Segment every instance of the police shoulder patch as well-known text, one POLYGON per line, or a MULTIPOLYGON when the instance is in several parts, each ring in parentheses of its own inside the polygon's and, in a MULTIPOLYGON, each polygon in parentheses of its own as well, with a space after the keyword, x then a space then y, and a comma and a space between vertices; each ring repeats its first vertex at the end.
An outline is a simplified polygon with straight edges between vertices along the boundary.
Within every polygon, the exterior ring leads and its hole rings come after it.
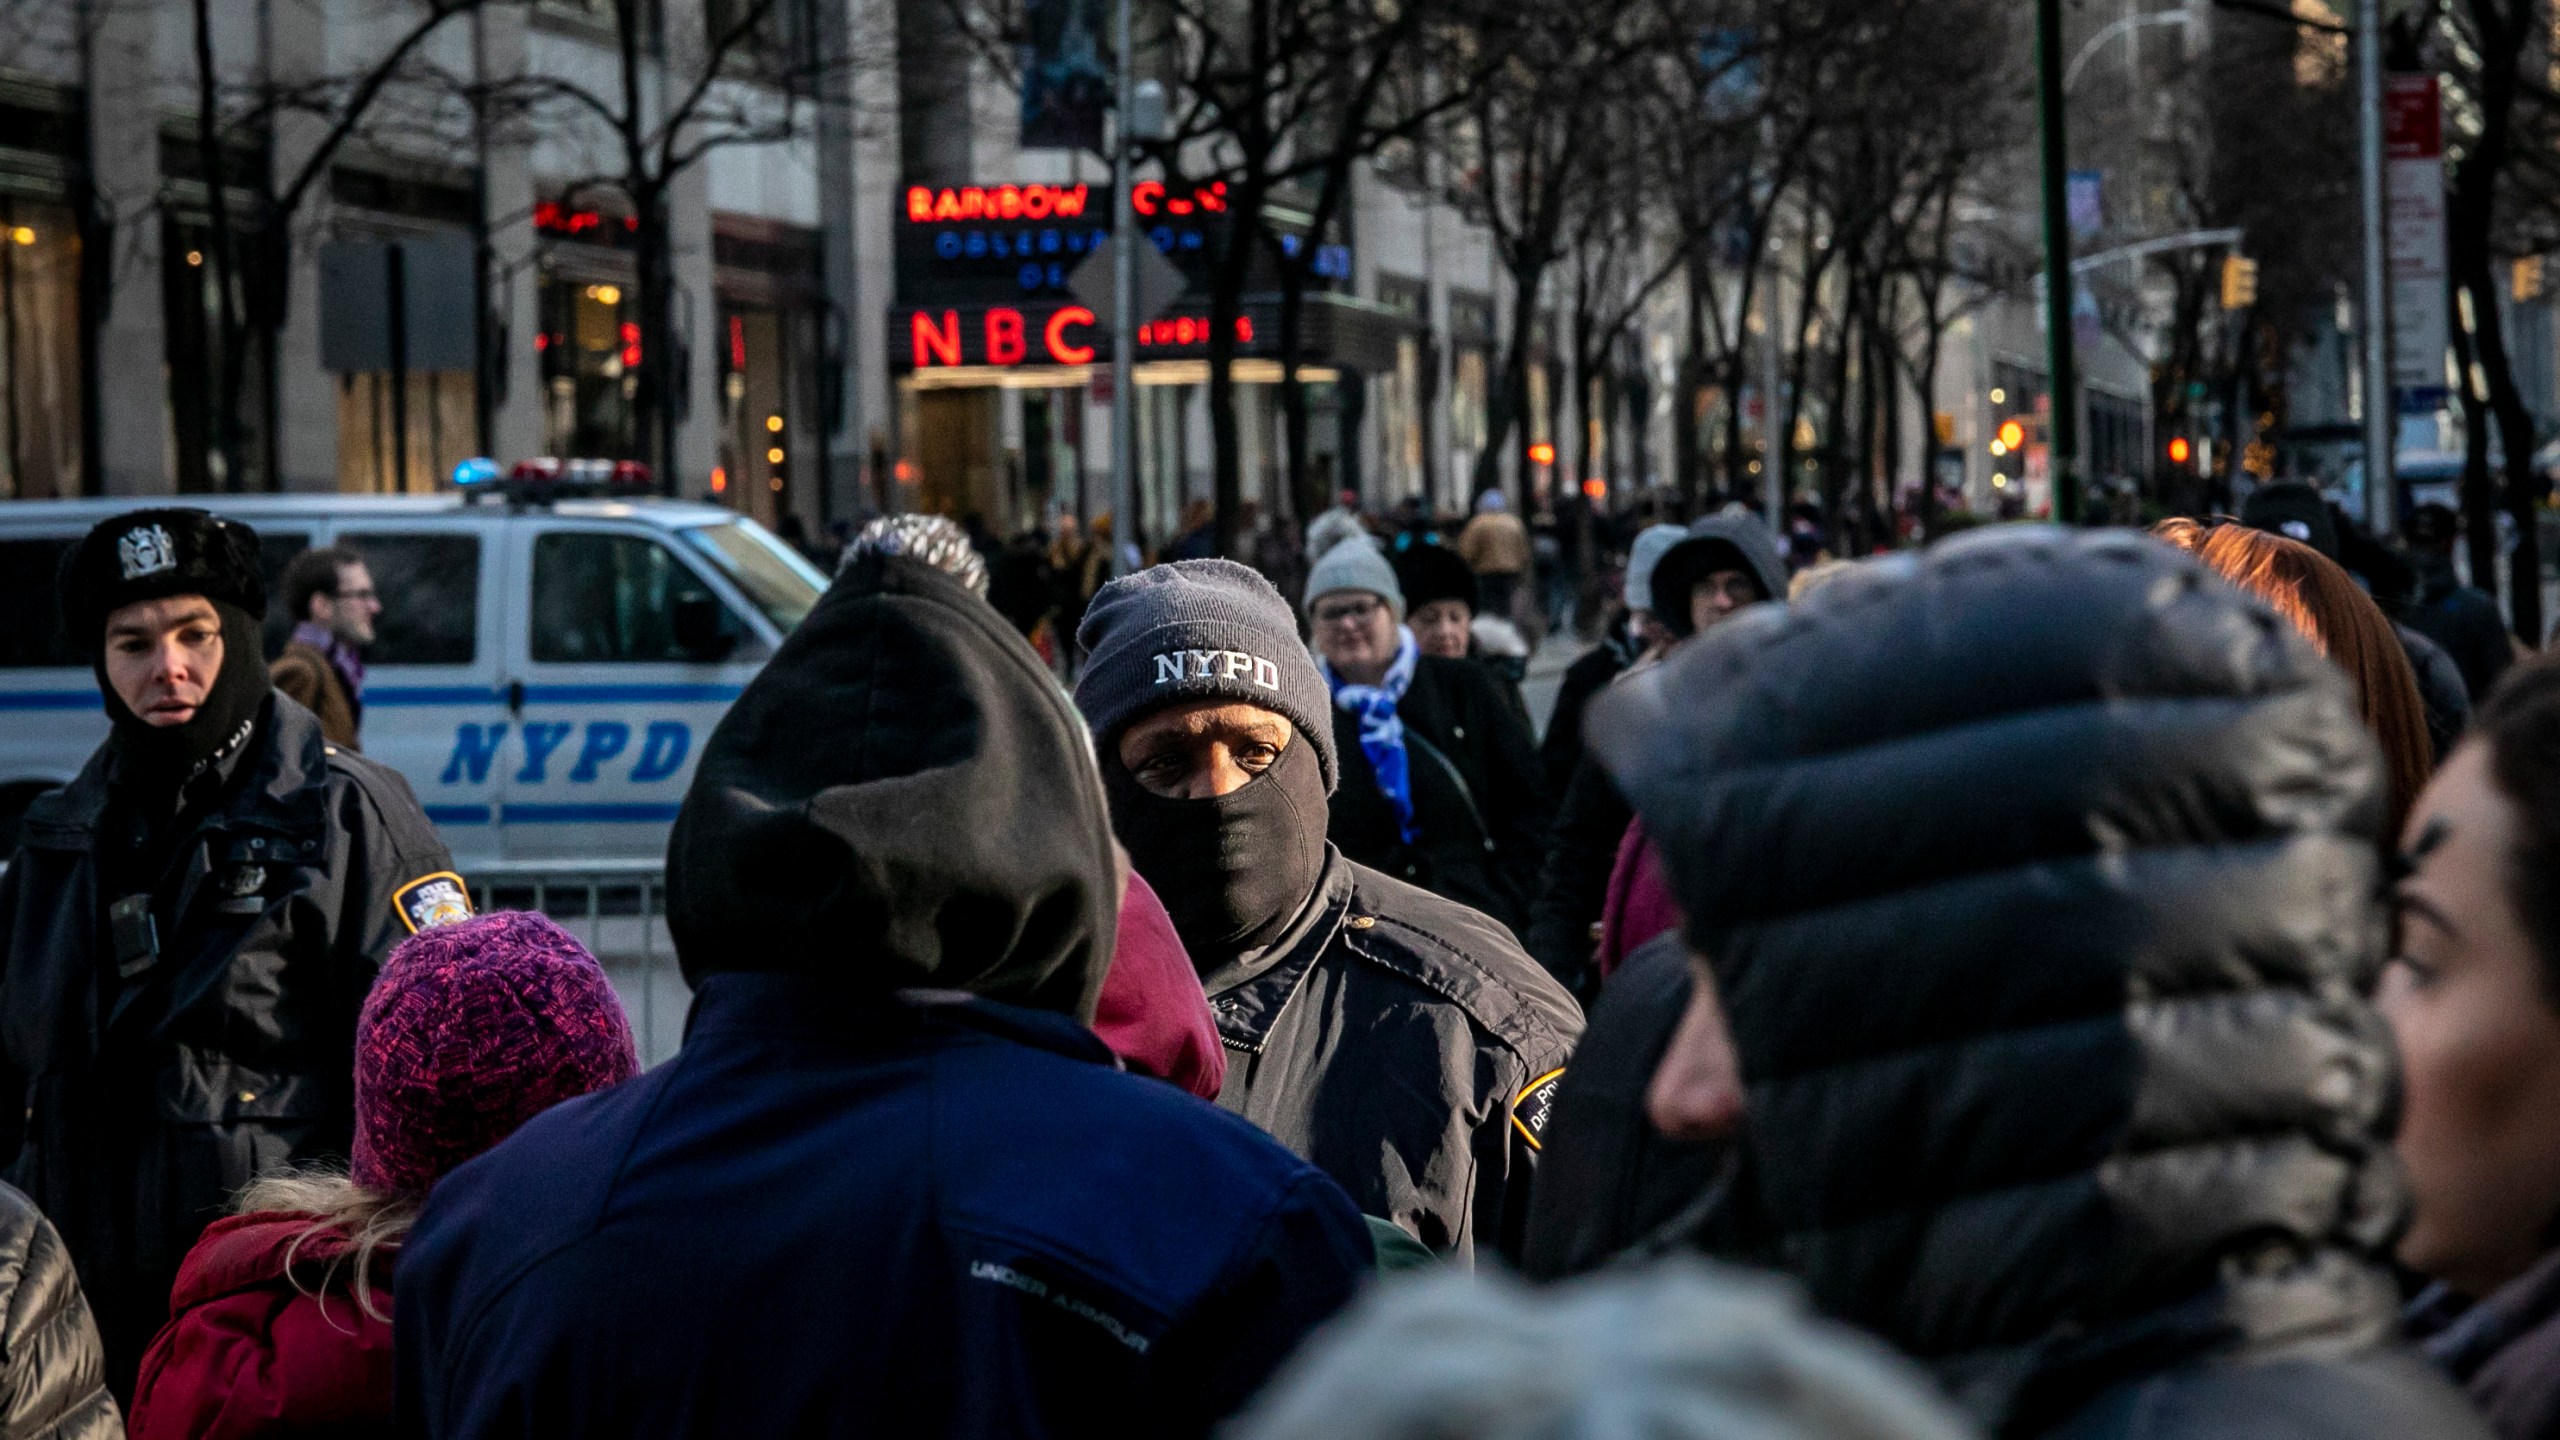
POLYGON ((1542 1150, 1544 1133, 1552 1115, 1557 1091, 1566 1070, 1559 1066, 1530 1082, 1512 1101, 1511 1124, 1532 1150, 1542 1150))
POLYGON ((410 933, 471 918, 474 913, 465 883, 459 875, 448 871, 431 873, 408 882, 393 893, 393 908, 410 933))

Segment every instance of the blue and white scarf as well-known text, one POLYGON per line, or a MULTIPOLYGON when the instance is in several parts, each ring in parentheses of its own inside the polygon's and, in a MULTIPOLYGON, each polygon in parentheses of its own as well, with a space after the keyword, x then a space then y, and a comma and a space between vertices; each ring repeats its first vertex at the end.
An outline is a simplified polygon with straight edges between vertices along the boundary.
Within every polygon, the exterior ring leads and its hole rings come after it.
POLYGON ((1319 659, 1319 668, 1337 706, 1359 717, 1359 745, 1397 817, 1402 838, 1409 844, 1419 839, 1413 816, 1408 749, 1397 707, 1414 677, 1418 661, 1418 643, 1409 628, 1398 626, 1398 650, 1378 685, 1345 684, 1327 663, 1319 659))

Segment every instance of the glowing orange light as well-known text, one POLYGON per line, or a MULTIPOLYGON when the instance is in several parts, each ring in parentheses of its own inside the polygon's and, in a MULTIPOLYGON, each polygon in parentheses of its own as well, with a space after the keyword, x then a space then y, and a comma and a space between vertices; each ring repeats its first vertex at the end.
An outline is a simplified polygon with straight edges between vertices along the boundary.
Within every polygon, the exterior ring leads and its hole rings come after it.
POLYGON ((715 466, 710 473, 709 489, 714 495, 725 493, 728 486, 728 477, 725 467, 715 466))
POLYGON ((2172 463, 2183 465, 2189 461, 2192 452, 2189 441, 2184 436, 2176 436, 2171 439, 2168 446, 2168 456, 2172 463))
POLYGON ((1594 502, 1605 500, 1608 488, 1605 479, 1596 476, 1585 479, 1582 486, 1585 497, 1594 502))
POLYGON ((1532 463, 1542 466, 1551 466, 1556 458, 1556 450, 1553 444, 1545 442, 1535 442, 1528 447, 1527 456, 1532 463))
POLYGON ((2025 429, 2019 420, 2013 418, 2003 421, 1998 432, 1998 438, 2007 451, 2016 451, 2022 447, 2025 439, 2025 429))
POLYGON ((902 458, 895 462, 893 469, 895 479, 900 483, 912 483, 914 476, 914 469, 912 461, 902 458))

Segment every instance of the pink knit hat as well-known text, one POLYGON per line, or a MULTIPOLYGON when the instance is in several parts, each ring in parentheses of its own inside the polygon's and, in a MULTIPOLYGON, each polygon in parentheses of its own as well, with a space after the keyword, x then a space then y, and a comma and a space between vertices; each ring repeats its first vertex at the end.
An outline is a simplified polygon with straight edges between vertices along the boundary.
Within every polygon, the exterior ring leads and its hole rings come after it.
POLYGON ((354 1181, 370 1191, 423 1196, 445 1173, 502 1141, 527 1120, 556 1103, 620 1083, 639 1071, 626 1014, 597 961, 575 938, 537 912, 500 912, 420 931, 394 948, 363 1006, 356 1033, 354 1181))

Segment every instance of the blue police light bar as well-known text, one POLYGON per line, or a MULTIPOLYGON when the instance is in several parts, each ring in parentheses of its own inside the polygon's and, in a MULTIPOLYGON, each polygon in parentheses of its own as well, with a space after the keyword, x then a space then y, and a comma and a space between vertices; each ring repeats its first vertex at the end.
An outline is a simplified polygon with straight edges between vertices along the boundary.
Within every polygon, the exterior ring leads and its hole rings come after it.
POLYGON ((451 474, 452 483, 460 489, 495 483, 503 479, 503 473, 494 460, 487 457, 473 457, 457 463, 451 474))

